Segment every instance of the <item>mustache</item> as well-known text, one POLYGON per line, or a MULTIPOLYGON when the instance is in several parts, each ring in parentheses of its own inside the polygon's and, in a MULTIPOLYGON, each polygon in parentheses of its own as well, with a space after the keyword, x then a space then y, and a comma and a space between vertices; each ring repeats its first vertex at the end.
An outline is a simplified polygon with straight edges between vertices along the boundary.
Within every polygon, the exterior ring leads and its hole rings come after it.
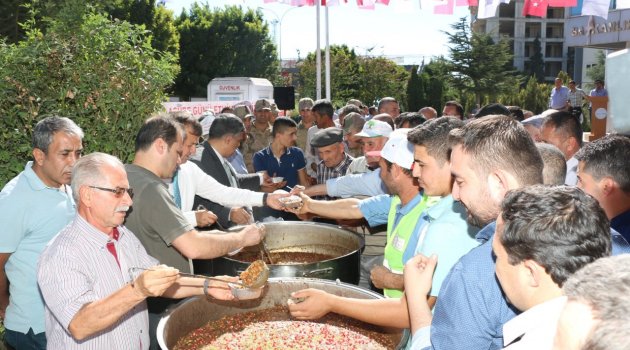
POLYGON ((119 206, 115 208, 115 212, 126 212, 128 211, 130 207, 128 206, 119 206))

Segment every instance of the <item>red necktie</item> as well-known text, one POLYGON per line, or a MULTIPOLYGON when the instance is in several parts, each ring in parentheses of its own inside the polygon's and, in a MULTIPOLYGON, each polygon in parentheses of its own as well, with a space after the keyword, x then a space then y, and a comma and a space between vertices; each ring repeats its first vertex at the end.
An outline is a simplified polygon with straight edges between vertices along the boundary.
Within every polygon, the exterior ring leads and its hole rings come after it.
MULTIPOLYGON (((120 269, 120 264, 117 255, 116 249, 113 241, 109 240, 111 241, 108 241, 106 246, 108 250, 114 257, 120 269)), ((112 236, 114 240, 118 241, 119 235, 119 233, 116 227, 114 227, 112 236)))

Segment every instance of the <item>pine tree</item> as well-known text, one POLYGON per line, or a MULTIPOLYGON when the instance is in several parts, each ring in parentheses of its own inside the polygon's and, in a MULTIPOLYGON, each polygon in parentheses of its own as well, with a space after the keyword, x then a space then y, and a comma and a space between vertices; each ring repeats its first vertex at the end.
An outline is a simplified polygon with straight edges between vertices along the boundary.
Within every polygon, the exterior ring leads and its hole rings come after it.
POLYGON ((539 83, 543 83, 545 78, 544 71, 544 58, 543 60, 541 41, 540 43, 539 37, 536 37, 533 43, 534 45, 533 50, 534 48, 534 53, 529 58, 529 66, 527 72, 529 76, 534 76, 539 83))
POLYGON ((412 67, 410 76, 407 85, 406 93, 407 103, 407 107, 409 111, 417 111, 423 107, 424 96, 425 94, 423 87, 423 83, 422 79, 418 74, 418 66, 414 65, 412 67))

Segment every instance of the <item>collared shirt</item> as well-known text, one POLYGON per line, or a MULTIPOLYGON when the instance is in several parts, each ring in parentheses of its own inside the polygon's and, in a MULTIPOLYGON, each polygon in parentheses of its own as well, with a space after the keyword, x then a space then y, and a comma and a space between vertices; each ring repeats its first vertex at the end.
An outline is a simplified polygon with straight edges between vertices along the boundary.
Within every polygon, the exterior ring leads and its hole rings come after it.
POLYGON ((563 109, 566 105, 568 98, 569 89, 565 86, 561 86, 559 89, 555 87, 552 89, 550 98, 549 107, 553 109, 563 109))
MULTIPOLYGON (((220 183, 211 176, 207 174, 196 164, 191 161, 189 161, 179 166, 178 177, 178 183, 181 200, 181 208, 186 218, 193 226, 197 226, 196 218, 196 214, 193 207, 195 194, 199 196, 228 207, 249 206, 260 206, 265 204, 262 202, 264 194, 259 192, 225 186, 220 183)), ((173 195, 173 182, 168 182, 169 192, 173 195)))
MULTIPOLYGON (((233 168, 237 174, 248 174, 247 166, 246 166, 243 155, 239 149, 236 149, 236 150, 233 155, 232 155, 226 159, 230 164, 233 168)), ((200 156, 199 159, 201 159, 200 156)))
POLYGON ((9 288, 10 302, 7 308, 4 323, 7 329, 27 334, 31 327, 36 335, 45 331, 44 314, 44 304, 37 285, 37 262, 42 251, 50 240, 74 218, 76 209, 72 196, 70 186, 62 186, 63 190, 46 186, 32 169, 33 162, 28 162, 22 172, 7 183, 0 194, 0 221, 2 225, 2 235, 0 241, 0 252, 11 254, 5 266, 5 272, 10 283, 9 288))
POLYGON ((287 184, 287 186, 293 187, 299 184, 298 170, 304 169, 306 166, 306 162, 302 151, 296 147, 288 147, 283 154, 277 159, 273 152, 270 145, 254 155, 253 163, 255 172, 265 170, 270 177, 277 176, 283 177, 287 184))
POLYGON ((600 96, 598 97, 608 96, 607 90, 604 88, 600 89, 594 88, 596 89, 592 89, 589 94, 591 96, 600 96))
MULTIPOLYGON (((414 349, 426 348, 455 350, 484 349, 494 350, 503 348, 503 325, 516 316, 520 312, 506 301, 495 274, 495 260, 492 250, 492 239, 496 226, 494 221, 478 232, 476 239, 480 242, 485 242, 462 257, 453 267, 444 281, 435 306, 431 329, 430 345, 421 336, 426 333, 417 331, 414 335, 413 343, 418 345, 414 349)), ((612 254, 616 255, 630 252, 630 245, 615 231, 611 229, 612 245, 612 254)))
POLYGON ((576 186, 577 184, 577 174, 578 162, 577 158, 573 157, 566 161, 566 166, 567 168, 565 178, 565 185, 572 186, 576 186))
POLYGON ((332 197, 340 197, 344 198, 354 196, 375 196, 385 194, 387 193, 387 189, 380 176, 381 168, 361 174, 357 174, 347 175, 327 180, 326 183, 327 194, 332 197))
MULTIPOLYGON (((391 205, 393 196, 389 195, 379 195, 362 200, 358 203, 358 208, 371 227, 374 227, 383 224, 387 224, 389 212, 391 205)), ((414 198, 404 205, 399 205, 396 209, 396 216, 394 222, 394 229, 402 217, 407 214, 417 205, 422 201, 422 194, 418 193, 414 198)), ((416 226, 417 229, 419 223, 416 226)))
POLYGON ((325 165, 324 161, 320 161, 318 165, 317 178, 317 183, 322 184, 326 183, 326 180, 343 176, 346 172, 349 166, 354 159, 346 153, 344 153, 344 157, 342 161, 334 167, 330 168, 325 165))
POLYGON ((576 88, 575 91, 571 91, 569 88, 568 97, 569 102, 572 107, 582 107, 582 106, 587 95, 586 94, 582 89, 576 88))
POLYGON ((157 259, 162 263, 176 268, 183 272, 192 272, 188 260, 176 248, 172 246, 172 242, 186 232, 193 230, 193 226, 188 221, 181 210, 176 206, 166 183, 149 170, 134 164, 127 164, 125 167, 130 185, 134 190, 134 202, 132 210, 128 214, 125 225, 135 233, 149 254, 157 259))
POLYGON ((68 328, 72 320, 84 305, 108 297, 132 281, 138 275, 129 272, 132 267, 148 268, 157 265, 158 261, 149 256, 138 239, 127 229, 123 226, 118 227, 120 235, 118 241, 113 241, 115 246, 120 265, 106 247, 110 239, 108 235, 100 231, 86 221, 78 214, 74 221, 59 233, 42 253, 38 268, 37 278, 41 292, 46 302, 46 333, 49 349, 148 349, 150 343, 146 302, 141 302, 126 313, 110 328, 78 343, 70 334, 68 328))
POLYGON ((503 327, 505 349, 510 350, 529 350, 533 349, 540 350, 552 350, 558 320, 566 302, 566 297, 557 297, 537 305, 529 309, 507 322, 503 327))
POLYGON ((630 241, 630 210, 620 214, 613 218, 610 223, 611 227, 622 235, 626 240, 626 241, 630 241))
POLYGON ((491 244, 495 229, 494 221, 478 232, 476 238, 481 244, 462 257, 453 267, 443 282, 434 311, 434 315, 431 327, 431 341, 434 349, 462 350, 477 349, 501 349, 503 345, 503 337, 502 326, 516 315, 518 311, 509 305, 505 299, 495 276, 495 264, 491 244))
POLYGON ((461 257, 480 244, 475 238, 479 228, 469 225, 466 220, 467 216, 466 209, 449 194, 443 198, 433 197, 435 204, 431 204, 425 211, 419 220, 422 224, 417 235, 412 235, 415 240, 410 242, 405 253, 404 262, 415 255, 422 254, 426 256, 437 255, 440 261, 434 273, 432 287, 429 295, 437 297, 443 282, 450 270, 461 257), (413 254, 406 252, 411 250, 413 254))

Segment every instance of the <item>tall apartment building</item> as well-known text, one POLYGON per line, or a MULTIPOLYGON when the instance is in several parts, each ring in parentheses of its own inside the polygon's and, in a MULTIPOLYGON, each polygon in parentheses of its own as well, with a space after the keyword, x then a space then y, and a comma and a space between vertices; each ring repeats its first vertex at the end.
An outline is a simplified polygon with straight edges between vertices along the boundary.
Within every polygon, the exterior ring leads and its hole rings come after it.
POLYGON ((480 33, 488 33, 496 42, 503 38, 510 39, 510 47, 513 53, 514 67, 520 71, 528 69, 530 62, 530 58, 535 52, 534 40, 539 37, 544 63, 545 80, 552 81, 561 70, 566 72, 568 67, 572 70, 572 56, 564 42, 564 26, 565 20, 569 16, 566 8, 548 8, 546 18, 522 16, 523 0, 514 0, 507 4, 501 4, 497 12, 497 16, 485 19, 477 19, 473 16, 472 31, 480 33))

